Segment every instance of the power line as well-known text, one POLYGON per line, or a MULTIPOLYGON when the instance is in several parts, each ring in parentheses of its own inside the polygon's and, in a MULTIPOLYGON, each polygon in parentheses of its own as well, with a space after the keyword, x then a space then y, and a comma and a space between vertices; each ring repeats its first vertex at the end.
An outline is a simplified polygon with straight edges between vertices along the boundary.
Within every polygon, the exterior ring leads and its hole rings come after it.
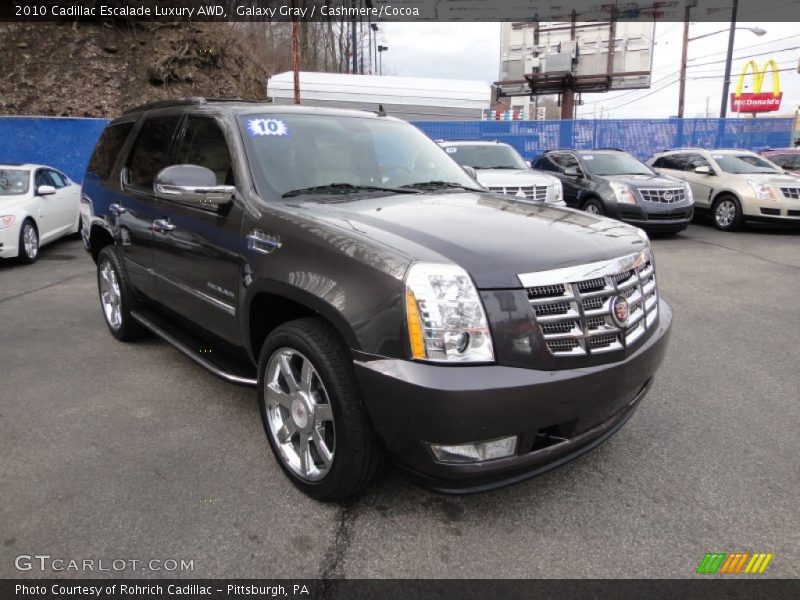
MULTIPOLYGON (((792 35, 784 37, 769 41, 751 45, 744 46, 737 49, 739 51, 750 49, 765 45, 776 43, 790 39, 797 39, 797 35, 792 35)), ((715 52, 691 58, 690 57, 689 62, 700 59, 704 58, 718 55, 722 54, 726 54, 726 50, 715 52)))

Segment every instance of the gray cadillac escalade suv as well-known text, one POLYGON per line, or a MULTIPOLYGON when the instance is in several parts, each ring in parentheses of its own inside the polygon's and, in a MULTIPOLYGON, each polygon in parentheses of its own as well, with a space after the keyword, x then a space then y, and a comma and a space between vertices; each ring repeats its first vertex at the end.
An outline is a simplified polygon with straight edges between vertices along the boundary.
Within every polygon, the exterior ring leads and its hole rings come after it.
POLYGON ((82 191, 83 239, 96 264, 100 303, 111 335, 126 343, 151 331, 214 373, 232 382, 256 387, 266 436, 282 469, 297 487, 317 499, 336 500, 358 493, 374 479, 387 456, 432 489, 465 493, 522 480, 579 456, 619 430, 648 391, 667 346, 672 313, 658 295, 655 264, 647 236, 639 229, 599 216, 502 197, 482 190, 441 148, 408 123, 381 114, 195 98, 138 107, 115 119, 102 134, 88 165, 82 191))

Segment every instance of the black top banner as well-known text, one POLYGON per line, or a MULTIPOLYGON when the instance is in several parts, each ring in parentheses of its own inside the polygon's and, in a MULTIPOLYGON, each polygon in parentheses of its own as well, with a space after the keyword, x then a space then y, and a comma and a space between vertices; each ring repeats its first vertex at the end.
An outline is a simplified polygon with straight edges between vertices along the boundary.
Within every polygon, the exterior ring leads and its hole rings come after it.
MULTIPOLYGON (((373 22, 388 21, 452 21, 579 22, 616 20, 625 21, 681 21, 684 17, 684 0, 633 0, 627 1, 597 0, 260 0, 3 0, 0 4, 0 22, 35 22, 87 20, 109 21, 114 20, 179 22, 227 22, 337 21, 368 20, 373 22)), ((738 0, 738 21, 795 21, 800 15, 800 0, 738 0)), ((734 0, 697 0, 691 11, 692 21, 729 21, 734 0)))

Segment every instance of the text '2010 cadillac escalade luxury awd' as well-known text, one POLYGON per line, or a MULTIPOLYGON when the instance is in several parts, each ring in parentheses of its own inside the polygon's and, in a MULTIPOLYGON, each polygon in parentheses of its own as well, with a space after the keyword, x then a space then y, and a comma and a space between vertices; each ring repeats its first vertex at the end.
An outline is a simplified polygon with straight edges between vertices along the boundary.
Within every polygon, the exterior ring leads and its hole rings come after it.
POLYGON ((346 498, 366 488, 388 456, 432 489, 451 492, 476 491, 518 481, 568 461, 602 442, 625 423, 649 388, 667 347, 671 310, 658 296, 654 261, 646 234, 635 228, 600 216, 507 198, 482 190, 447 153, 413 126, 380 113, 189 99, 148 105, 128 111, 107 126, 92 155, 82 187, 83 240, 96 263, 101 307, 111 333, 122 342, 152 331, 219 376, 239 384, 257 386, 263 424, 276 459, 293 484, 322 501, 346 498))

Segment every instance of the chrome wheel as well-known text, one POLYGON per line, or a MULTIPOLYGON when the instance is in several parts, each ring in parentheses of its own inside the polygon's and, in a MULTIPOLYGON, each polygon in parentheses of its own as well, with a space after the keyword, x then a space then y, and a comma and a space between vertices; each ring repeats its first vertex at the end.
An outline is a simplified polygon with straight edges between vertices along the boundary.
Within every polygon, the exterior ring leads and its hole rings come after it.
POLYGON ((585 207, 585 211, 591 214, 597 215, 601 215, 602 214, 599 208, 596 204, 592 203, 590 203, 585 207))
POLYGON ((23 225, 23 231, 22 235, 23 247, 27 257, 31 260, 35 259, 38 253, 39 244, 38 235, 34 227, 31 223, 27 222, 23 225))
POLYGON ((727 228, 732 225, 736 217, 736 207, 733 201, 725 198, 718 203, 715 212, 715 219, 718 225, 722 228, 727 228))
POLYGON ((119 329, 122 324, 122 310, 121 293, 119 283, 116 272, 108 259, 103 259, 100 265, 99 270, 100 275, 99 282, 101 302, 105 317, 110 326, 115 330, 119 329))
POLYGON ((307 481, 318 481, 327 474, 333 463, 335 448, 335 432, 332 409, 327 391, 318 373, 310 361, 298 351, 285 347, 274 351, 268 362, 265 375, 265 393, 266 415, 270 435, 285 465, 299 477, 307 481))

